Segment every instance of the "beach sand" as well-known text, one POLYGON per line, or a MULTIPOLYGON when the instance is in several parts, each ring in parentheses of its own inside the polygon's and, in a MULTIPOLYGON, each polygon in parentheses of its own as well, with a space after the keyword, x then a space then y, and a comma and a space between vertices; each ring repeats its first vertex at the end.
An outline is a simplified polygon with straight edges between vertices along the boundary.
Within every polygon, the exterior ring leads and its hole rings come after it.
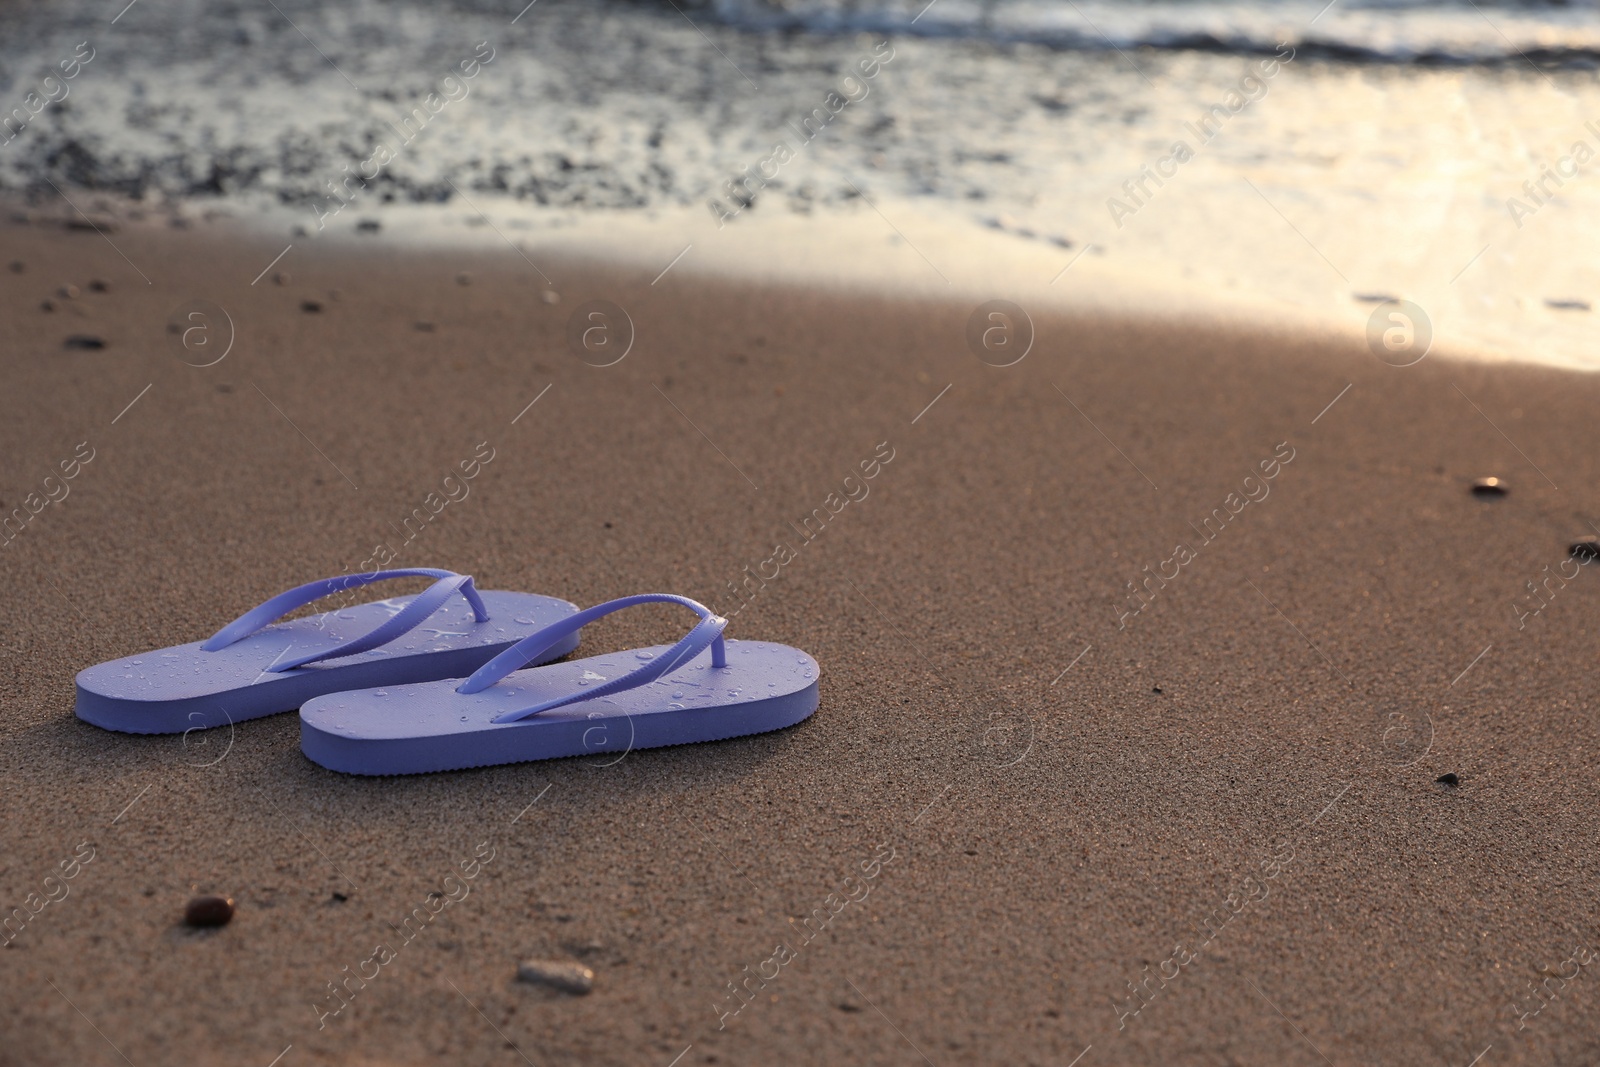
MULTIPOLYGON (((761 1062, 951 1064, 1576 1063, 1600 1059, 1600 976, 1578 963, 1600 950, 1596 898, 1598 573, 1587 566, 1520 629, 1513 604, 1600 514, 1593 429, 1600 379, 1551 369, 1427 360, 1394 369, 1354 342, 1099 314, 1035 314, 1036 344, 1014 367, 984 365, 965 346, 969 303, 771 286, 571 260, 537 260, 560 296, 517 254, 383 251, 313 241, 251 285, 279 247, 205 230, 80 232, 5 223, 0 325, 8 382, 0 401, 7 511, 86 443, 93 456, 6 548, 0 617, 3 904, 17 908, 87 842, 93 856, 2 950, 4 1064, 696 1064, 761 1062), (112 735, 73 718, 73 674, 94 662, 200 638, 283 587, 355 569, 386 541, 402 563, 471 571, 483 587, 535 590, 585 603, 645 590, 677 591, 734 614, 731 635, 797 644, 823 664, 820 710, 796 729, 726 743, 397 779, 345 778, 303 758, 292 713, 189 737, 112 735), (590 298, 624 306, 637 336, 622 362, 594 368, 567 350, 567 319, 590 298), (167 316, 199 298, 223 305, 237 334, 225 360, 199 369, 175 358, 167 316), (465 496, 405 537, 402 521, 485 441, 494 453, 465 496), (580 960, 596 972, 593 993, 573 997, 515 980, 528 957, 580 960), (180 921, 194 892, 234 896, 233 923, 202 933, 180 921), (1163 567, 1181 541, 1195 553, 1141 613, 1125 585, 1163 567), (729 591, 783 541, 793 557, 745 603, 729 591), (1261 462, 1286 456, 1259 501, 1226 511, 1261 462), (462 899, 427 902, 466 861, 487 856, 462 899), (1468 491, 1486 474, 1510 484, 1500 500, 1468 491), (1218 507, 1229 517, 1209 544, 1194 529, 1218 507), (103 350, 65 349, 70 335, 101 337, 103 350)), ((674 639, 686 619, 663 608, 623 613, 584 634, 590 653, 674 639)))

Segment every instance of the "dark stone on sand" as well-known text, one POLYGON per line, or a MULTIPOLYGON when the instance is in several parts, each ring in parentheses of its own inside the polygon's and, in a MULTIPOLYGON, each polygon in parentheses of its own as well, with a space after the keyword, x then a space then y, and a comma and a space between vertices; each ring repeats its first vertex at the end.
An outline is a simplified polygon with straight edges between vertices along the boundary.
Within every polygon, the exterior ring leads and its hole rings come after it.
POLYGON ((418 321, 413 323, 414 329, 420 332, 434 332, 435 328, 434 323, 425 321, 418 321))
POLYGON ((1470 491, 1476 496, 1483 498, 1501 497, 1507 494, 1509 489, 1506 483, 1501 479, 1492 476, 1475 479, 1470 491))
POLYGON ((318 302, 309 300, 301 301, 300 308, 304 313, 320 313, 323 309, 322 305, 318 302))
POLYGON ((1554 310, 1562 310, 1589 311, 1593 309, 1590 302, 1582 299, 1568 298, 1546 298, 1544 302, 1546 306, 1554 310))
POLYGON ((1448 772, 1439 776, 1435 779, 1436 783, 1441 784, 1452 787, 1459 785, 1459 776, 1453 772, 1448 772))
POLYGON ((1569 547, 1569 552, 1572 558, 1584 561, 1600 558, 1600 538, 1593 535, 1586 535, 1574 541, 1569 547))
POLYGON ((292 277, 286 272, 274 272, 272 280, 274 284, 281 286, 288 285, 292 277))
POLYGON ((118 228, 115 223, 108 219, 92 220, 86 217, 71 217, 65 223, 67 230, 97 232, 104 234, 115 233, 118 228))
POLYGON ((192 927, 203 928, 224 926, 232 919, 235 910, 233 900, 227 897, 212 895, 194 897, 188 904, 185 911, 185 923, 192 927))
POLYGON ((376 233, 380 231, 382 225, 378 220, 364 219, 357 222, 356 227, 357 232, 364 233, 376 233))
POLYGON ((64 347, 70 350, 100 350, 106 348, 106 342, 101 338, 90 335, 71 335, 64 342, 64 347))
POLYGON ((850 1013, 858 1013, 862 1011, 861 1007, 852 1003, 846 1002, 841 1002, 836 1005, 837 1009, 843 1012, 850 1013))
POLYGON ((98 279, 93 279, 88 283, 88 287, 92 292, 103 293, 109 291, 109 285, 105 281, 98 279))
POLYGON ((461 272, 456 275, 456 281, 458 285, 466 286, 472 284, 472 275, 467 272, 461 272))
POLYGON ((41 302, 40 306, 41 310, 48 312, 52 312, 55 310, 55 306, 53 302, 47 299, 41 302))
POLYGON ((14 273, 20 274, 26 272, 26 265, 21 261, 12 261, 9 265, 9 269, 14 273))
POLYGON ((1384 293, 1353 293, 1352 298, 1358 302, 1366 303, 1379 304, 1393 302, 1397 302, 1398 298, 1390 294, 1384 293))
POLYGON ((333 901, 342 903, 348 901, 349 897, 344 893, 335 891, 332 894, 333 901))

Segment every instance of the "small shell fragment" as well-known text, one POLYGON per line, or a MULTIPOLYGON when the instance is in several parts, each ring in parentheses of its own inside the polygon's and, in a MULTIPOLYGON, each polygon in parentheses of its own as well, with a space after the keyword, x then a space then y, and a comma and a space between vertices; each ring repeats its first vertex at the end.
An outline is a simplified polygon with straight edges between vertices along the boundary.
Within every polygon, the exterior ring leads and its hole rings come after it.
POLYGON ((518 978, 523 981, 548 985, 565 992, 581 995, 589 993, 593 989, 594 973, 590 968, 576 962, 549 960, 526 960, 518 966, 518 978))

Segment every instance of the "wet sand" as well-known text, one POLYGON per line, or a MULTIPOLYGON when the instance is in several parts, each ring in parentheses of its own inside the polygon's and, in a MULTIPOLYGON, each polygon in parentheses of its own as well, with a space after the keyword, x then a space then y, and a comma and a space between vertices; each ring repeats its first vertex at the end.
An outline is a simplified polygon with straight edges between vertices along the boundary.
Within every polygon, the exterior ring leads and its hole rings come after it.
MULTIPOLYGON (((1089 315, 1036 315, 1037 343, 1014 367, 985 366, 965 346, 969 305, 713 282, 695 275, 536 258, 561 298, 516 254, 383 252, 310 241, 252 285, 279 248, 198 231, 73 232, 3 224, 4 508, 62 487, 3 552, 0 903, 37 909, 0 953, 7 998, 0 1063, 366 1064, 1069 1063, 1576 1063, 1597 1058, 1596 697, 1598 574, 1591 566, 1514 608, 1599 515, 1593 428, 1600 378, 1430 358, 1400 370, 1345 342, 1089 315), (734 616, 732 634, 803 646, 824 665, 820 711, 791 731, 711 745, 400 779, 343 778, 301 757, 294 714, 187 737, 114 736, 74 719, 72 675, 92 662, 201 638, 271 592, 359 566, 383 542, 406 564, 470 570, 485 587, 542 591, 583 603, 645 590, 680 591, 734 616), (568 317, 591 298, 625 307, 638 335, 624 360, 599 369, 567 349, 568 317), (198 298, 224 307, 237 335, 226 359, 201 369, 176 359, 167 317, 198 298), (581 997, 515 981, 528 957, 580 960, 597 974, 581 997), (406 518, 486 441, 493 453, 467 494, 424 523, 406 518), (214 932, 183 928, 184 904, 198 891, 233 895, 238 915, 214 932), (1484 474, 1508 481, 1503 499, 1470 494, 1484 474), (1165 571, 1143 609, 1126 584, 1165 571)), ((622 614, 584 634, 591 652, 674 639, 684 620, 665 609, 622 614)))

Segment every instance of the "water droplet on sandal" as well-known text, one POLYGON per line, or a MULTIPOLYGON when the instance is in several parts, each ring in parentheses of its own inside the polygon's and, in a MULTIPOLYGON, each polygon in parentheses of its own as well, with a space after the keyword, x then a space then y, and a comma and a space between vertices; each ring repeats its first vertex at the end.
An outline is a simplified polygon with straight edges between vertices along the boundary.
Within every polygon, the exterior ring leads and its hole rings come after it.
POLYGON ((672 698, 676 700, 682 699, 684 696, 683 692, 680 691, 672 693, 672 698))
POLYGON ((669 703, 669 709, 684 710, 686 705, 679 703, 669 703))
POLYGON ((649 660, 654 658, 655 654, 649 651, 641 651, 636 653, 636 657, 641 660, 649 660))

